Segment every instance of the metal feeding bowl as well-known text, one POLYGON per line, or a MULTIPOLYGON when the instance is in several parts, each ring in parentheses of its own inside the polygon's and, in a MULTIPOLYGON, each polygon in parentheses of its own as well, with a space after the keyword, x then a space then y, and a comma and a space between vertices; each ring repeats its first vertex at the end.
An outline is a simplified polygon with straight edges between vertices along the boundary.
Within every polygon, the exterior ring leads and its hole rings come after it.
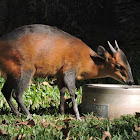
POLYGON ((89 113, 94 112, 92 113, 96 116, 107 118, 117 117, 115 118, 117 118, 123 115, 127 115, 130 114, 132 115, 136 113, 136 112, 140 112, 140 86, 136 85, 130 86, 124 85, 106 84, 88 84, 84 86, 83 87, 82 104, 81 108, 81 112, 84 113, 89 113))

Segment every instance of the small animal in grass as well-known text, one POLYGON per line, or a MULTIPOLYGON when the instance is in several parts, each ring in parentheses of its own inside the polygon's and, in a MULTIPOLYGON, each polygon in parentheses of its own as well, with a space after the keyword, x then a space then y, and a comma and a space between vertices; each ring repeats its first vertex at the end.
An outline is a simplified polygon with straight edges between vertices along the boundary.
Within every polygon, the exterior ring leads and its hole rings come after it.
POLYGON ((7 77, 6 81, 2 89, 2 92, 11 108, 16 115, 19 115, 19 112, 12 101, 11 96, 16 100, 23 113, 30 118, 32 118, 31 114, 27 109, 23 102, 22 96, 26 88, 32 77, 41 77, 56 76, 58 81, 58 85, 60 92, 60 110, 63 115, 64 113, 64 95, 67 88, 71 97, 73 105, 73 109, 77 119, 80 120, 80 116, 75 99, 75 80, 91 79, 98 78, 111 77, 119 81, 129 85, 133 84, 133 79, 130 66, 123 51, 119 47, 116 40, 115 43, 115 49, 108 40, 108 44, 112 52, 112 55, 106 51, 104 47, 99 46, 96 53, 91 49, 81 40, 63 31, 53 27, 46 25, 36 24, 34 25, 28 25, 20 27, 5 35, 0 38, 0 69, 6 73, 7 77))

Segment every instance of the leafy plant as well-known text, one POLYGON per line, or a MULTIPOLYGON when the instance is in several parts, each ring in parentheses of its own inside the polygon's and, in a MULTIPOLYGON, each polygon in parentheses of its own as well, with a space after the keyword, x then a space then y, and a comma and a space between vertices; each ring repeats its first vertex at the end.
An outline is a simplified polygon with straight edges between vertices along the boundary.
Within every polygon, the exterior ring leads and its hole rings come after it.
MULTIPOLYGON (((123 116, 119 119, 115 118, 113 120, 100 118, 94 116, 93 113, 82 116, 81 115, 82 121, 75 120, 75 116, 71 115, 72 114, 61 115, 58 110, 60 97, 58 87, 54 84, 50 85, 52 80, 44 79, 36 79, 38 80, 33 80, 26 90, 24 96, 23 95, 24 102, 32 114, 34 120, 28 120, 23 113, 20 118, 13 115, 5 99, 1 92, 0 97, 0 110, 1 108, 0 117, 0 139, 14 140, 17 139, 24 140, 22 139, 31 140, 37 139, 36 140, 42 139, 44 140, 48 139, 49 140, 61 140, 65 139, 82 140, 105 140, 108 136, 108 139, 117 140, 124 140, 131 139, 140 140, 140 130, 139 126, 140 122, 140 118, 138 117, 127 115, 129 116, 123 116)), ((77 99, 77 103, 80 104, 81 100, 82 89, 81 87, 78 89, 76 89, 77 99)), ((0 87, 2 88, 3 84, 5 80, 2 77, 1 80, 0 87)), ((70 97, 67 91, 65 96, 66 98, 70 97)))

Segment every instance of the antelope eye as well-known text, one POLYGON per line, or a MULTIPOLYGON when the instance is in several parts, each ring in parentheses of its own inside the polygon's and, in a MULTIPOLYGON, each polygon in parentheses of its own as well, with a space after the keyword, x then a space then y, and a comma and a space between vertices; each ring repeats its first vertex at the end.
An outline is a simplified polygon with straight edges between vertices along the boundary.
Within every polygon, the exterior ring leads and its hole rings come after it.
POLYGON ((117 64, 115 66, 116 69, 121 69, 121 65, 117 64))

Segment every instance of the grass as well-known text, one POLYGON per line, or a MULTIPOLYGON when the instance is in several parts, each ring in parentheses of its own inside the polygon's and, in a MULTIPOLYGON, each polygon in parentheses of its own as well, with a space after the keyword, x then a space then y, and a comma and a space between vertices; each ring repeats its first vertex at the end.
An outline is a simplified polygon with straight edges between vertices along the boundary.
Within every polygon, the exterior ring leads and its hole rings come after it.
MULTIPOLYGON (((81 117, 82 121, 76 120, 74 115, 70 114, 63 115, 59 114, 59 107, 60 97, 58 87, 54 84, 50 85, 47 80, 42 79, 38 79, 32 82, 28 87, 25 92, 23 98, 26 105, 32 114, 34 121, 29 121, 21 112, 21 119, 13 115, 5 99, 0 92, 0 140, 10 139, 11 140, 18 140, 18 139, 22 140, 26 139, 27 140, 40 140, 38 139, 47 140, 64 140, 62 139, 71 140, 105 140, 107 136, 108 139, 117 140, 139 140, 140 138, 139 126, 140 122, 140 118, 138 117, 127 115, 129 116, 123 116, 118 119, 114 118, 113 120, 100 118, 93 116, 93 114, 85 114, 81 117)), ((82 89, 81 87, 78 89, 76 89, 77 99, 77 103, 80 104, 81 102, 81 97, 82 89)), ((0 87, 1 89, 5 80, 2 78, 0 78, 0 87)), ((68 91, 65 97, 69 97, 68 91)), ((17 103, 14 101, 15 105, 17 103)))

